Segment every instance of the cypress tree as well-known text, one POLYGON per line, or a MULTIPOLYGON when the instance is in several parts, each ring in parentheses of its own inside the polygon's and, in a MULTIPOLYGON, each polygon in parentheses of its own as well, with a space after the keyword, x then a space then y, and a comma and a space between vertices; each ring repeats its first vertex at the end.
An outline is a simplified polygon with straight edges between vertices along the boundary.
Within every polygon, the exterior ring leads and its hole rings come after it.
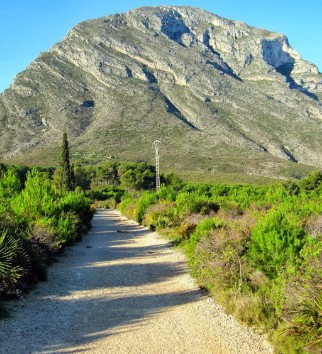
POLYGON ((63 137, 62 147, 61 166, 61 189, 65 191, 73 191, 75 187, 75 184, 73 176, 74 174, 71 167, 70 163, 69 154, 69 148, 68 143, 67 134, 68 133, 64 132, 63 137))
POLYGON ((75 190, 76 186, 76 182, 75 169, 74 164, 72 164, 71 167, 71 182, 72 190, 75 190))

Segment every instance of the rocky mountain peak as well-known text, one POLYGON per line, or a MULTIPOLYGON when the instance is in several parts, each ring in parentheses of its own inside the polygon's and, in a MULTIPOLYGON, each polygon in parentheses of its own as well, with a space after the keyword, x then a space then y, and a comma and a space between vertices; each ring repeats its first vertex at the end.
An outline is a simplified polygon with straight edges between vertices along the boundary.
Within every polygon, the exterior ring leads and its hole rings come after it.
POLYGON ((43 53, 23 72, 18 74, 13 84, 0 97, 0 125, 4 133, 0 146, 1 156, 6 158, 50 150, 60 141, 62 129, 67 130, 75 147, 80 161, 91 157, 95 162, 106 154, 128 159, 146 159, 152 138, 163 138, 167 147, 168 165, 179 171, 193 170, 206 171, 211 164, 211 171, 225 170, 259 174, 275 174, 267 167, 296 161, 303 164, 317 166, 322 165, 320 136, 322 112, 321 104, 322 76, 314 64, 304 61, 290 45, 285 35, 252 27, 242 22, 229 20, 197 8, 176 6, 144 7, 127 12, 80 23, 68 32, 64 40, 56 44, 47 52, 43 53), (258 170, 258 161, 263 161, 262 169, 258 170))
MULTIPOLYGON (((312 82, 312 78, 305 82, 305 75, 319 75, 318 68, 313 64, 303 61, 298 53, 292 49, 285 35, 255 28, 239 21, 231 21, 203 10, 190 7, 180 7, 163 6, 159 7, 145 7, 130 11, 124 16, 128 24, 139 29, 148 30, 157 33, 161 33, 180 44, 187 47, 202 44, 218 55, 231 66, 236 75, 243 75, 242 71, 254 61, 262 64, 261 70, 267 64, 283 74, 287 73, 299 86, 308 87, 312 82)), ((321 78, 315 78, 315 86, 309 86, 314 91, 322 91, 321 78)))

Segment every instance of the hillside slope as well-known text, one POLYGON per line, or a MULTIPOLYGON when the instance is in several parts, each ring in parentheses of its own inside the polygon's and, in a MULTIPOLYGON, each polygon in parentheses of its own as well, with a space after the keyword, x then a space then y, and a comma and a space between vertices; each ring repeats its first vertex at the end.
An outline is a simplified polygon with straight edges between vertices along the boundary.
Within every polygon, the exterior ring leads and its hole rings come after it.
POLYGON ((188 7, 141 7, 131 11, 81 23, 72 29, 63 40, 41 55, 16 77, 12 85, 0 95, 0 125, 1 129, 0 156, 4 159, 26 162, 53 162, 56 158, 63 130, 68 132, 76 161, 102 162, 111 156, 122 159, 153 161, 152 143, 156 138, 162 141, 162 163, 165 170, 172 170, 184 175, 192 173, 204 174, 211 178, 222 173, 236 173, 278 177, 297 177, 309 166, 322 167, 321 117, 322 77, 316 66, 303 60, 289 45, 286 36, 251 27, 241 22, 228 20, 202 10, 188 7))

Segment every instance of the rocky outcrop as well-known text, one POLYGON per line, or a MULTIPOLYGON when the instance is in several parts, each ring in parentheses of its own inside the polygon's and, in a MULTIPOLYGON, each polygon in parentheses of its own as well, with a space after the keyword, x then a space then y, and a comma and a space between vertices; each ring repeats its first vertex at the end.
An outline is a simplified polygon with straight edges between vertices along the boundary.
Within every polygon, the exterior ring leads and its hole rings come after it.
POLYGON ((142 7, 128 12, 81 23, 72 29, 63 40, 41 55, 23 72, 18 74, 14 82, 0 97, 0 124, 3 134, 0 144, 0 152, 3 158, 19 156, 33 150, 31 155, 49 150, 58 145, 63 130, 67 130, 79 159, 101 160, 106 154, 129 159, 147 159, 150 155, 149 149, 154 138, 161 138, 167 147, 167 158, 163 162, 178 172, 189 170, 222 170, 279 175, 271 166, 280 166, 283 171, 291 162, 322 167, 321 148, 321 129, 322 107, 320 101, 322 86, 322 76, 315 65, 302 60, 299 54, 291 48, 285 35, 254 28, 242 22, 228 20, 202 10, 189 7, 142 7))

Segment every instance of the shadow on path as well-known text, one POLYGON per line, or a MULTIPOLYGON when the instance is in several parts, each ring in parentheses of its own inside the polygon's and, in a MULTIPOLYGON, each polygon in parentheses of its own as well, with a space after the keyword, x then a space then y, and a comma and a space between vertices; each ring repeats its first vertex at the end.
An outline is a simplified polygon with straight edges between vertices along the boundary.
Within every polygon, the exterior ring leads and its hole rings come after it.
MULTIPOLYGON (((42 351, 54 351, 56 354, 58 349, 71 348, 74 346, 85 345, 98 341, 103 338, 118 334, 120 329, 118 327, 122 326, 122 332, 136 330, 139 325, 141 327, 148 324, 150 317, 162 312, 166 309, 197 301, 200 297, 199 291, 189 291, 185 292, 175 292, 163 294, 159 294, 128 296, 110 299, 100 299, 98 298, 73 301, 66 305, 75 307, 75 311, 74 315, 78 321, 64 322, 60 324, 62 332, 68 332, 68 336, 64 337, 57 337, 53 338, 50 345, 43 344, 36 348, 42 351)), ((55 328, 46 327, 48 331, 55 331, 55 328)), ((57 312, 57 303, 55 303, 56 310, 57 312)))
POLYGON ((0 322, 0 343, 4 343, 9 353, 26 353, 33 352, 60 353, 69 348, 68 353, 81 352, 81 350, 73 351, 74 346, 88 345, 101 339, 117 334, 120 326, 126 327, 126 331, 132 331, 138 326, 143 326, 149 322, 152 316, 162 312, 167 309, 202 299, 199 290, 183 290, 173 291, 167 290, 166 283, 174 281, 186 271, 183 262, 170 263, 162 260, 164 256, 170 253, 169 245, 165 241, 151 242, 149 238, 150 231, 125 219, 114 212, 99 209, 93 220, 93 228, 81 243, 69 249, 61 260, 50 269, 49 282, 40 285, 35 292, 28 295, 30 302, 26 305, 17 303, 17 310, 10 319, 0 322), (153 290, 159 285, 158 290, 153 290))

